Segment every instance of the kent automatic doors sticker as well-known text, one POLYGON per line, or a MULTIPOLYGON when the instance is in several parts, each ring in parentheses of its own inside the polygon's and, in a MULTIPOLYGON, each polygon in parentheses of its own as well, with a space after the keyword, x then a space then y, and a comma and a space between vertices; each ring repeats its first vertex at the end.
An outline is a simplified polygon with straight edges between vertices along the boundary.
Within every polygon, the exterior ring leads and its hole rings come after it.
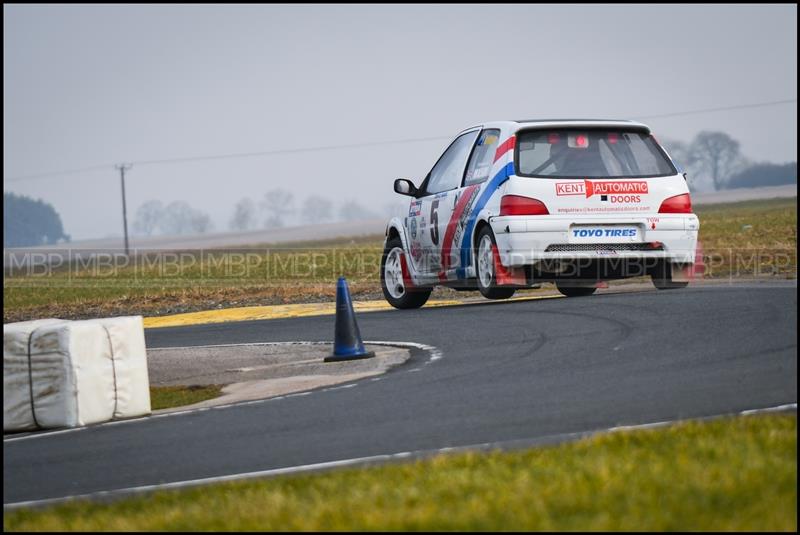
POLYGON ((589 198, 595 195, 600 195, 602 201, 609 201, 613 203, 637 203, 641 202, 641 195, 649 193, 647 181, 596 181, 584 180, 582 181, 558 182, 555 185, 557 196, 585 196, 585 198, 589 198))

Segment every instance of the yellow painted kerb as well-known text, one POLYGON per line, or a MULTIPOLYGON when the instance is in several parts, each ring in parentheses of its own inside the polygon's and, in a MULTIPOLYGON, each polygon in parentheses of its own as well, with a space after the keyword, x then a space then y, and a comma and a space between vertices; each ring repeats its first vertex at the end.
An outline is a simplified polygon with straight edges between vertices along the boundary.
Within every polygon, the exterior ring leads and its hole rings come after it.
MULTIPOLYGON (((311 316, 331 315, 335 314, 336 308, 334 302, 324 303, 294 304, 244 307, 186 313, 166 316, 144 318, 144 328, 150 328, 171 327, 225 322, 289 318, 311 316)), ((353 301, 355 312, 370 312, 392 309, 391 305, 384 301, 353 301)), ((486 303, 489 301, 444 300, 431 300, 426 303, 425 307, 437 307, 486 303)), ((562 297, 559 295, 539 295, 513 298, 504 301, 519 301, 562 297)))

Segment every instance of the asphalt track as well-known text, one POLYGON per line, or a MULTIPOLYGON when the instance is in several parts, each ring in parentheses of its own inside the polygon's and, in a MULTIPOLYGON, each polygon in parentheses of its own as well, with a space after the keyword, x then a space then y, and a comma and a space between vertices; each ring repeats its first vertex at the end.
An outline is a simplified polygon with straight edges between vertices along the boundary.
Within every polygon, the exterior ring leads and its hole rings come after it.
MULTIPOLYGON (((366 340, 414 341, 438 347, 442 357, 432 362, 423 351, 379 380, 363 380, 352 387, 315 391, 310 394, 175 416, 91 427, 79 431, 4 441, 4 504, 371 456, 488 443, 532 440, 541 437, 684 418, 709 416, 792 403, 797 401, 797 288, 796 281, 690 287, 684 290, 594 295, 587 298, 538 300, 362 314, 357 321, 366 340)), ((149 347, 299 340, 331 340, 334 319, 325 316, 154 329, 145 333, 149 347)))

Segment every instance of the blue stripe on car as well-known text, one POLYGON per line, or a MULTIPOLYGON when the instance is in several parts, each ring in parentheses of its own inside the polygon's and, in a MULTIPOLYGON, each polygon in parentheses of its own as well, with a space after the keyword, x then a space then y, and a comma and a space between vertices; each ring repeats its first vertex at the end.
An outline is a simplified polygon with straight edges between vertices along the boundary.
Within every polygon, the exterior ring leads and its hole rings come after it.
POLYGON ((498 187, 504 183, 514 172, 514 164, 511 162, 505 166, 493 177, 476 202, 468 217, 465 231, 463 235, 461 247, 461 263, 457 273, 458 278, 466 278, 466 268, 468 264, 471 247, 472 234, 476 221, 478 215, 487 203, 498 187))

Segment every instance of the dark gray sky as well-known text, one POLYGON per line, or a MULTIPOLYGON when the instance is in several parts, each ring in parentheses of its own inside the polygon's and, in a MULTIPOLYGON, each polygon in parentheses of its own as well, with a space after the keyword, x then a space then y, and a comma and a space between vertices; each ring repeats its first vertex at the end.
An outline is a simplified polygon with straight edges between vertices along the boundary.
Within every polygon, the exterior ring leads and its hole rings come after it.
MULTIPOLYGON (((4 5, 4 189, 45 199, 56 207, 73 238, 101 237, 121 232, 119 179, 112 168, 38 180, 6 182, 10 178, 110 163, 453 135, 469 125, 487 120, 564 117, 634 118, 664 113, 797 98, 797 10, 795 5, 678 6, 508 5, 275 6, 40 6, 4 5)), ((298 206, 309 193, 323 194, 339 202, 352 198, 377 208, 394 201, 393 178, 422 178, 447 142, 441 141, 182 164, 134 166, 128 178, 129 217, 147 199, 183 200, 211 214, 217 230, 225 230, 235 202, 244 196, 259 200, 267 190, 282 186, 294 193, 298 206)), ((751 160, 781 162, 797 160, 797 108, 795 104, 647 120, 657 137, 690 140, 700 129, 723 129, 741 142, 742 152, 751 160)))

